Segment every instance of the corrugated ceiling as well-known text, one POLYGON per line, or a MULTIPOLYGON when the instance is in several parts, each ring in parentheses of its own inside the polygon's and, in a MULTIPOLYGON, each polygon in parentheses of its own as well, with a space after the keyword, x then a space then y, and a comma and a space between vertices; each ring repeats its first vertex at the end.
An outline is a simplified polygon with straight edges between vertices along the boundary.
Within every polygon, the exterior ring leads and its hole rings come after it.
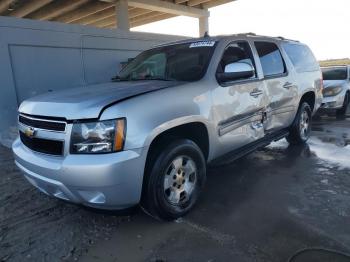
MULTIPOLYGON (((0 0, 0 15, 39 20, 53 21, 71 24, 78 24, 104 28, 116 28, 116 16, 115 5, 112 1, 86 0, 0 0)), ((157 21, 177 16, 173 14, 132 7, 129 7, 129 19, 130 27, 134 27, 157 21)), ((178 5, 184 5, 201 9, 207 9, 222 4, 233 1, 234 0, 169 0, 168 2, 178 5)))

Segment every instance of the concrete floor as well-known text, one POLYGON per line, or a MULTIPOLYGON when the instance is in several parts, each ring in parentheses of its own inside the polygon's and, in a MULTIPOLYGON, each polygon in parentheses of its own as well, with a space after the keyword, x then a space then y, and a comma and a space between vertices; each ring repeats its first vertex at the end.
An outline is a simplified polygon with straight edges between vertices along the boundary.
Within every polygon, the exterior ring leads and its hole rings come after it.
POLYGON ((312 136, 307 145, 299 147, 289 147, 285 140, 278 141, 227 166, 209 169, 206 188, 196 208, 184 218, 173 222, 157 222, 137 209, 122 214, 99 212, 50 198, 40 193, 26 182, 15 167, 10 151, 0 147, 0 261, 187 261, 315 261, 350 261, 346 257, 335 259, 320 259, 322 254, 316 250, 315 260, 301 256, 299 260, 290 259, 296 252, 309 248, 320 248, 350 253, 350 118, 341 120, 330 117, 324 117, 314 122, 312 136))

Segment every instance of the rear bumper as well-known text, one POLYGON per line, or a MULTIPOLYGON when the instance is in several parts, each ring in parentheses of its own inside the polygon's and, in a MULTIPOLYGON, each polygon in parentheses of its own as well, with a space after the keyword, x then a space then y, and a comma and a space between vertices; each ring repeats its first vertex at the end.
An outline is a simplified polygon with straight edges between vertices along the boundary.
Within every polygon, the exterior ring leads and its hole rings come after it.
POLYGON ((15 162, 29 182, 46 194, 68 201, 96 208, 107 209, 123 209, 137 204, 140 200, 142 188, 142 183, 147 150, 143 149, 131 150, 111 154, 91 155, 69 155, 62 157, 58 157, 46 155, 34 152, 23 145, 18 138, 13 144, 12 148, 15 156, 15 162))

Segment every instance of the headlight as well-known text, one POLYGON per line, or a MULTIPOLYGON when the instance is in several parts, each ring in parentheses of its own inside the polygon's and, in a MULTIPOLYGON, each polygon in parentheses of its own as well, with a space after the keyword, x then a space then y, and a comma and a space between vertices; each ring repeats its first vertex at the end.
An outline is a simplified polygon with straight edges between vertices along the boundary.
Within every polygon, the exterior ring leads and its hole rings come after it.
POLYGON ((125 138, 126 120, 124 119, 118 119, 116 120, 110 120, 95 122, 77 123, 73 125, 71 139, 71 148, 70 152, 73 154, 85 154, 108 153, 115 152, 123 150, 124 142, 125 138))
POLYGON ((328 97, 337 95, 342 91, 342 87, 330 87, 323 89, 323 95, 324 97, 328 97))

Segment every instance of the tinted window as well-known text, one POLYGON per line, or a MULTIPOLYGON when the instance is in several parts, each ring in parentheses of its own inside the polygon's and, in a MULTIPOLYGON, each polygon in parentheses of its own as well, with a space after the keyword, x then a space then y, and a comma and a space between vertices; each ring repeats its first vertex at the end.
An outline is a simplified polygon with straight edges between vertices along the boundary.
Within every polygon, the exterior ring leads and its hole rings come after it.
POLYGON ((322 68, 323 80, 346 80, 347 78, 347 68, 345 67, 340 67, 338 68, 322 68))
POLYGON ((289 44, 283 44, 283 47, 285 51, 290 59, 296 70, 298 72, 316 71, 319 70, 318 62, 316 60, 310 49, 307 46, 298 44, 293 44, 287 43, 289 44))
POLYGON ((286 71, 285 64, 280 52, 278 48, 274 43, 266 42, 255 42, 255 46, 259 55, 264 75, 265 77, 280 75, 285 73, 286 71))
POLYGON ((207 68, 216 45, 216 41, 199 41, 197 42, 164 46, 145 51, 140 54, 125 67, 120 73, 119 77, 121 82, 122 81, 153 80, 151 79, 166 80, 191 81, 196 81, 202 78, 206 72, 207 68))
MULTIPOLYGON (((222 57, 217 70, 218 73, 223 73, 225 68, 228 64, 240 62, 250 64, 251 66, 255 68, 254 60, 253 57, 251 49, 248 43, 246 42, 238 42, 234 43, 231 43, 225 50, 222 57)), ((253 78, 256 76, 252 77, 253 78)))

